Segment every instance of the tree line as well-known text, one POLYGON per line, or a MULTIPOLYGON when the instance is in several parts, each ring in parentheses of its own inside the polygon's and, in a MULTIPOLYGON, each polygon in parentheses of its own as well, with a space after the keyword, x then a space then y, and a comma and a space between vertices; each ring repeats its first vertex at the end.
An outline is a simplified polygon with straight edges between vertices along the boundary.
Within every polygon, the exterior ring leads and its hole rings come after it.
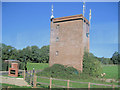
POLYGON ((103 64, 120 64, 120 52, 119 54, 116 50, 116 52, 114 52, 111 58, 98 57, 95 57, 103 64))
POLYGON ((22 62, 28 61, 27 62, 42 63, 48 63, 49 61, 49 45, 45 46, 44 46, 40 48, 37 46, 28 46, 25 48, 17 50, 16 48, 9 45, 2 44, 2 48, 1 46, 2 52, 2 60, 18 60, 22 62))
MULTIPOLYGON (((10 59, 14 60, 18 60, 22 62, 27 61, 27 62, 40 63, 48 63, 49 61, 49 45, 45 46, 44 46, 40 48, 37 46, 27 46, 26 48, 20 49, 17 50, 16 48, 9 45, 6 45, 2 43, 2 48, 1 46, 2 52, 2 60, 10 60, 10 59)), ((97 57, 96 56, 94 57, 102 63, 105 64, 119 64, 120 62, 120 53, 116 52, 114 52, 111 58, 97 57)))

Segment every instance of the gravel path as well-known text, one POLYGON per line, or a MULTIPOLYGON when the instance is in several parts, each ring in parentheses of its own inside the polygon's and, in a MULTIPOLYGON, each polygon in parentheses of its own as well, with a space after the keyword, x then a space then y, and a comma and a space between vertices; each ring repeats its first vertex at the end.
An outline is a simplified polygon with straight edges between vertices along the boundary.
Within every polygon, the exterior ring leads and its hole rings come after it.
POLYGON ((23 78, 12 78, 8 77, 0 76, 0 79, 2 79, 0 82, 0 83, 4 83, 9 84, 20 86, 30 86, 26 81, 25 82, 23 78))

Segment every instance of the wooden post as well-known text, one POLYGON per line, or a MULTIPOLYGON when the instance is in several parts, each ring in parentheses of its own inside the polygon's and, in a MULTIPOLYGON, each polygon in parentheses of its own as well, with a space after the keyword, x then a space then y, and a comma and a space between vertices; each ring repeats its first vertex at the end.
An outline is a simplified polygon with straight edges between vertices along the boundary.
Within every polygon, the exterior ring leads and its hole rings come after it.
POLYGON ((22 77, 24 78, 24 70, 22 73, 22 77))
POLYGON ((68 80, 67 83, 67 89, 69 90, 69 84, 70 80, 68 80))
POLYGON ((37 77, 34 72, 34 77, 33 84, 34 82, 33 88, 36 88, 37 81, 37 77))
POLYGON ((88 84, 88 90, 90 90, 90 81, 88 84))
POLYGON ((115 89, 115 85, 113 84, 112 86, 113 90, 115 90, 114 87, 115 89))
POLYGON ((31 75, 30 81, 30 85, 32 85, 32 73, 30 73, 31 75))
POLYGON ((25 69, 24 71, 24 81, 25 79, 25 69))
POLYGON ((8 72, 10 67, 9 65, 9 61, 8 63, 8 72))
POLYGON ((50 90, 52 87, 52 78, 50 78, 50 90))

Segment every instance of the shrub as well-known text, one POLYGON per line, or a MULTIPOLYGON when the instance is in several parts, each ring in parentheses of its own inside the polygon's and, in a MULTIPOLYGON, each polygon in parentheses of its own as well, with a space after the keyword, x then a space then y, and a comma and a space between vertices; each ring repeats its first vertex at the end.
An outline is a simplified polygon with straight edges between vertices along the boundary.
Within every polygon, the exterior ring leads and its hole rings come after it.
POLYGON ((61 78, 68 79, 73 78, 79 75, 77 70, 76 69, 72 67, 68 67, 63 65, 58 64, 54 64, 53 66, 46 68, 41 72, 37 73, 36 75, 40 76, 44 76, 57 78, 61 78))
POLYGON ((8 63, 2 62, 2 69, 1 67, 2 71, 8 71, 8 66, 9 68, 8 63))
POLYGON ((76 69, 75 68, 62 65, 58 64, 54 64, 53 66, 46 68, 41 72, 39 72, 35 75, 39 76, 43 76, 56 78, 69 79, 93 79, 91 78, 96 77, 100 75, 102 70, 100 62, 95 58, 93 54, 89 53, 85 53, 84 55, 83 64, 83 73, 80 73, 79 75, 79 71, 76 69))
POLYGON ((102 68, 100 62, 101 61, 98 61, 92 53, 85 52, 84 54, 83 63, 83 73, 93 77, 97 77, 101 74, 102 70, 102 68))
POLYGON ((25 63, 24 62, 20 62, 19 65, 19 69, 24 70, 25 66, 25 63))

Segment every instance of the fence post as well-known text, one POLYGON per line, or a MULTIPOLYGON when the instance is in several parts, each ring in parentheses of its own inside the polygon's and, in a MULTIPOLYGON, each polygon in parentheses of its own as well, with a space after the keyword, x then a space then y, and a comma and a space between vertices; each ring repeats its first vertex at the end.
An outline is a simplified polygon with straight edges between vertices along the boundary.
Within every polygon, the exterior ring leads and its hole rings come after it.
POLYGON ((115 86, 114 83, 112 86, 113 90, 114 90, 115 86))
POLYGON ((33 88, 37 88, 36 87, 37 75, 36 77, 35 73, 34 71, 34 76, 33 85, 34 83, 33 88))
POLYGON ((50 90, 52 87, 52 78, 50 76, 50 90))
POLYGON ((25 79, 25 69, 24 71, 24 81, 25 79))
POLYGON ((68 90, 69 90, 69 84, 70 80, 67 81, 67 86, 68 90))
POLYGON ((32 85, 32 73, 30 73, 31 77, 30 75, 30 85, 32 85))
POLYGON ((22 76, 24 79, 24 72, 22 72, 22 76))
POLYGON ((88 84, 88 90, 90 90, 90 81, 88 84))

